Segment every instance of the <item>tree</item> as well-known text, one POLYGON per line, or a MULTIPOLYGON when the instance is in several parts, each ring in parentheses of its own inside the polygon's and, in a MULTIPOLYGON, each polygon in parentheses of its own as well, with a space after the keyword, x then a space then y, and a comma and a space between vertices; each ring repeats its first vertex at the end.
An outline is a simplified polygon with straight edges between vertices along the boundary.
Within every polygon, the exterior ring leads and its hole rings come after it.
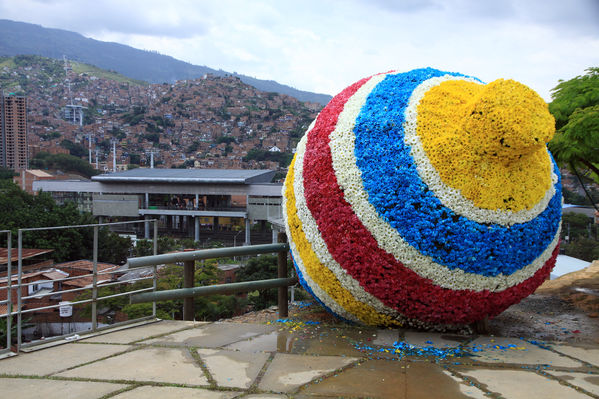
MULTIPOLYGON (((76 206, 73 202, 68 202, 63 205, 58 205, 48 193, 42 192, 34 196, 20 189, 16 184, 6 180, 0 182, 0 230, 12 230, 13 238, 13 247, 16 247, 17 229, 22 228, 49 227, 53 226, 95 224, 95 220, 90 213, 80 213, 76 206)), ((42 248, 53 249, 52 257, 57 262, 61 262, 79 259, 91 259, 93 254, 93 228, 89 228, 31 231, 23 232, 23 247, 30 248, 42 248)), ((129 239, 120 237, 105 228, 99 228, 99 260, 115 263, 125 263, 131 243, 129 239)))
POLYGON ((88 155, 88 150, 81 145, 73 142, 70 140, 66 139, 62 141, 60 145, 64 148, 68 149, 70 154, 71 155, 80 158, 88 155))
POLYGON ((19 175, 16 173, 11 169, 0 167, 0 180, 12 180, 13 177, 19 175))
POLYGON ((595 182, 599 182, 599 130, 599 68, 588 68, 586 74, 566 81, 561 81, 552 91, 553 100, 549 105, 549 110, 556 119, 556 133, 553 140, 549 143, 549 147, 558 163, 569 167, 580 179, 581 173, 589 175, 595 182))
POLYGON ((47 169, 59 169, 68 172, 75 172, 85 177, 90 177, 99 174, 100 172, 96 170, 86 161, 73 155, 63 154, 51 154, 44 152, 40 152, 30 161, 30 165, 32 168, 47 169))
MULTIPOLYGON (((262 256, 251 258, 246 265, 238 270, 236 274, 236 281, 252 281, 277 278, 278 274, 277 269, 277 257, 270 255, 262 256)), ((250 295, 250 302, 254 305, 254 309, 262 309, 277 304, 277 288, 273 289, 259 290, 257 295, 250 295)))

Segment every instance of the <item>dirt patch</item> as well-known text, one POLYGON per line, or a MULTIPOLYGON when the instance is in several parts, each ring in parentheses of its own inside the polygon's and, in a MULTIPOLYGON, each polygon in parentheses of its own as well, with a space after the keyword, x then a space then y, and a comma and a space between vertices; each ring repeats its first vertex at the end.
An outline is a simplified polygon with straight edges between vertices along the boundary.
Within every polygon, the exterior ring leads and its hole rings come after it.
POLYGON ((534 294, 512 306, 489 322, 490 333, 497 336, 516 337, 546 341, 593 342, 599 343, 599 318, 589 317, 589 315, 558 295, 544 294, 534 294))

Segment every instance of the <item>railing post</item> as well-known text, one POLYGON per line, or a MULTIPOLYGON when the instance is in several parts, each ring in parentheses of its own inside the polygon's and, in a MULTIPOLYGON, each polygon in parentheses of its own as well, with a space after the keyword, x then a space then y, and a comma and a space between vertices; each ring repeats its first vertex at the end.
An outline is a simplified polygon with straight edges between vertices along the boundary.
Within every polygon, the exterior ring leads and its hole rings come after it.
MULTIPOLYGON (((158 219, 154 219, 153 244, 153 255, 157 255, 158 251, 158 219)), ((153 265, 153 292, 156 292, 157 286, 157 265, 153 265)), ((156 313, 157 308, 156 301, 152 301, 152 317, 156 317, 156 313)))
POLYGON ((18 286, 17 295, 17 347, 16 353, 19 354, 22 341, 22 316, 21 312, 22 306, 22 286, 21 288, 22 280, 22 231, 20 228, 18 231, 18 269, 17 288, 18 286))
MULTIPOLYGON (((195 261, 191 260, 192 261, 185 261, 184 265, 183 288, 194 288, 194 283, 195 261)), ((183 320, 190 321, 194 321, 194 306, 193 302, 194 300, 193 296, 188 298, 184 298, 183 311, 183 320)))
MULTIPOLYGON (((278 287, 278 309, 280 318, 286 318, 288 315, 288 287, 278 287)), ((278 278, 287 278, 287 251, 279 251, 277 260, 278 270, 278 278)), ((287 238, 285 233, 282 232, 278 234, 278 242, 283 243, 287 242, 287 238)))
POLYGON ((92 287, 92 331, 96 332, 97 328, 97 299, 98 295, 97 288, 97 272, 98 250, 98 233, 99 229, 98 226, 93 226, 93 264, 92 287))

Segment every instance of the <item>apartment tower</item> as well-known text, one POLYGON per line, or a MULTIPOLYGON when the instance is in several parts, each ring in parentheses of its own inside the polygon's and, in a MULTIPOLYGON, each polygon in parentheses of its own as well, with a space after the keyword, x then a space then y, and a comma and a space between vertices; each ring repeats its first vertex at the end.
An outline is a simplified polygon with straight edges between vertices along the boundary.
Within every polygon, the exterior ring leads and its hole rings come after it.
POLYGON ((0 124, 1 128, 0 147, 0 166, 17 171, 27 169, 28 165, 28 152, 26 102, 26 97, 20 96, 5 96, 2 92, 0 106, 0 124))

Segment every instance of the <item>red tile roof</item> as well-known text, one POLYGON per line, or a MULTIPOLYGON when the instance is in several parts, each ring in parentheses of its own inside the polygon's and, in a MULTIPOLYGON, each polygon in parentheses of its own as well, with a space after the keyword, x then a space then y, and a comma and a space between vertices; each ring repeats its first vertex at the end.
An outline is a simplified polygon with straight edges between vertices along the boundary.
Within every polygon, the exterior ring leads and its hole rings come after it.
MULTIPOLYGON (((38 249, 22 248, 22 259, 27 259, 35 257, 41 255, 53 252, 53 249, 38 249)), ((0 264, 8 264, 8 248, 0 248, 0 264)), ((18 253, 17 248, 12 248, 11 255, 11 262, 18 262, 18 253)))
MULTIPOLYGON (((54 267, 60 269, 65 269, 69 268, 74 269, 85 270, 91 272, 93 271, 93 262, 89 260, 84 259, 82 260, 78 260, 56 264, 55 263, 54 267)), ((98 262, 97 267, 98 272, 103 271, 116 270, 119 266, 112 264, 108 263, 98 262)))

